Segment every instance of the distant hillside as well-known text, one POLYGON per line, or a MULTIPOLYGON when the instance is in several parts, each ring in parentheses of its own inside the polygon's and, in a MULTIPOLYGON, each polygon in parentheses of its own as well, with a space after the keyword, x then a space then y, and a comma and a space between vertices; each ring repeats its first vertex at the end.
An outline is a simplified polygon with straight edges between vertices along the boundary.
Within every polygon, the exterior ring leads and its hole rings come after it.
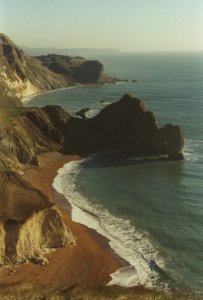
POLYGON ((98 55, 116 54, 123 53, 118 49, 111 48, 103 49, 99 49, 79 48, 66 48, 62 49, 56 48, 37 48, 21 47, 22 49, 30 55, 35 56, 51 54, 67 55, 72 56, 81 56, 88 57, 98 55))
POLYGON ((35 57, 40 60, 45 67, 58 74, 62 74, 66 78, 71 78, 75 81, 82 84, 102 84, 106 82, 110 82, 112 80, 106 76, 104 72, 104 68, 103 64, 96 60, 87 60, 81 57, 73 57, 61 55, 51 54, 40 56, 35 57))

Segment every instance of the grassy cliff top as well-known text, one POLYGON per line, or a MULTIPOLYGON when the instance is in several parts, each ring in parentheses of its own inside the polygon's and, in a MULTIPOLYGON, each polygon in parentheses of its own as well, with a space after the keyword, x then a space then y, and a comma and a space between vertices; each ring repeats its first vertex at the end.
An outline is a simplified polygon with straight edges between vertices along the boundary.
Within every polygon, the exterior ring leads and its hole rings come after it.
POLYGON ((0 300, 11 300, 18 299, 25 300, 29 299, 36 300, 41 299, 46 300, 50 299, 51 300, 195 300, 199 300, 203 299, 201 296, 196 295, 191 295, 187 294, 182 291, 178 293, 174 294, 158 291, 151 289, 147 289, 141 286, 132 288, 125 288, 118 286, 114 286, 92 287, 93 288, 85 287, 73 287, 60 289, 56 289, 35 287, 28 283, 24 283, 23 285, 18 285, 0 288, 0 300))

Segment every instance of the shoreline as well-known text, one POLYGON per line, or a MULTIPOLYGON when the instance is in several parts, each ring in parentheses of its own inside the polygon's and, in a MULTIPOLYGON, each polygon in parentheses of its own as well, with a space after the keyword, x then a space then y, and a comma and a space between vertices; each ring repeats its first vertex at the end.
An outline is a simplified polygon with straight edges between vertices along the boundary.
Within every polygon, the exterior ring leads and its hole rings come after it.
MULTIPOLYGON (((96 87, 103 86, 111 84, 114 84, 113 82, 105 82, 107 83, 99 84, 78 84, 71 86, 59 88, 40 92, 33 94, 25 96, 24 96, 20 99, 22 103, 23 104, 24 104, 30 101, 35 97, 45 94, 51 93, 63 90, 73 89, 74 88, 91 87, 96 87)), ((115 82, 115 84, 116 84, 121 82, 115 82)))
MULTIPOLYGON (((80 168, 80 164, 84 162, 84 159, 79 161, 73 161, 66 164, 58 170, 58 174, 53 181, 53 186, 55 190, 64 195, 65 201, 69 201, 72 213, 71 216, 74 222, 82 224, 95 233, 107 240, 108 246, 111 250, 109 254, 121 262, 120 268, 119 268, 113 273, 111 273, 111 281, 107 284, 112 285, 119 285, 128 288, 141 285, 151 288, 157 288, 168 289, 168 283, 161 277, 163 262, 161 258, 157 256, 158 254, 155 248, 151 244, 149 240, 144 236, 142 231, 137 230, 135 227, 130 225, 129 220, 114 216, 102 207, 94 206, 94 204, 88 201, 88 199, 79 193, 75 184, 75 179, 77 176, 80 168), (125 223, 124 230, 122 224, 125 223), (117 228, 121 228, 118 232, 117 228), (122 245, 120 242, 122 239, 122 245)), ((102 154, 94 154, 84 158, 87 159, 102 154)))
POLYGON ((34 97, 39 96, 45 94, 52 93, 57 91, 64 90, 68 89, 75 88, 79 87, 81 85, 77 85, 73 86, 66 87, 55 89, 44 91, 29 95, 22 97, 21 102, 24 104, 32 100, 34 97))
POLYGON ((49 261, 48 265, 43 266, 30 263, 24 265, 14 266, 10 268, 15 271, 8 277, 8 272, 9 268, 2 268, 0 271, 0 280, 2 285, 17 284, 27 282, 37 286, 47 286, 55 288, 66 287, 70 287, 74 285, 87 286, 97 286, 106 285, 111 279, 111 274, 120 268, 125 265, 123 260, 116 255, 109 245, 107 239, 95 231, 90 229, 86 226, 72 221, 71 216, 71 209, 70 205, 64 196, 60 194, 53 188, 52 183, 57 174, 58 169, 68 162, 81 159, 81 157, 74 155, 63 155, 57 152, 45 153, 39 156, 40 167, 27 166, 23 178, 31 183, 36 188, 42 191, 50 200, 55 202, 61 213, 65 224, 77 238, 75 246, 63 247, 55 249, 52 253, 47 255, 49 261))

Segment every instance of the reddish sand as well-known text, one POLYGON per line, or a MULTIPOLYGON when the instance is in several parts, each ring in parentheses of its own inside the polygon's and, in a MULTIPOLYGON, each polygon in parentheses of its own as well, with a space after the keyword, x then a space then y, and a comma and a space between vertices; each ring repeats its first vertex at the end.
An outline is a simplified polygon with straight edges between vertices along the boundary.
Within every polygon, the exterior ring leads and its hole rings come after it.
POLYGON ((79 156, 67 156, 57 153, 48 153, 39 156, 40 167, 28 167, 24 175, 24 179, 28 180, 35 187, 39 189, 44 193, 59 206, 65 223, 77 238, 76 246, 72 246, 59 248, 54 252, 48 255, 50 263, 45 266, 35 265, 31 263, 15 267, 15 272, 12 272, 13 268, 1 268, 0 273, 0 284, 3 285, 15 283, 30 282, 35 285, 47 285, 50 287, 68 287, 74 285, 93 286, 107 283, 110 279, 110 274, 120 267, 122 263, 115 255, 110 248, 106 239, 95 232, 80 224, 73 222, 70 217, 70 206, 65 198, 54 190, 52 186, 53 179, 57 174, 57 170, 69 161, 81 159, 79 156))

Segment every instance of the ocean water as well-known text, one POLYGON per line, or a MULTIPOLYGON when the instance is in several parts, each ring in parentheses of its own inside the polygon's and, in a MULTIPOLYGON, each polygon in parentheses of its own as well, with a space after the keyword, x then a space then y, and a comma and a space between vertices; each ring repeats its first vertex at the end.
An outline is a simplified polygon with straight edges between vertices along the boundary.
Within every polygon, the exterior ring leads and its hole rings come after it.
POLYGON ((41 106, 49 104, 58 104, 73 113, 84 107, 90 107, 89 116, 93 116, 106 105, 121 98, 126 92, 144 100, 149 110, 153 111, 160 125, 171 123, 180 125, 183 129, 185 140, 184 150, 185 156, 185 161, 169 161, 155 157, 147 158, 134 158, 116 157, 110 154, 94 155, 80 162, 72 162, 66 165, 60 171, 54 182, 55 188, 66 195, 73 208, 72 215, 73 219, 95 229, 109 239, 111 247, 131 265, 125 267, 112 274, 112 283, 130 286, 140 283, 150 286, 157 286, 186 287, 195 291, 203 292, 203 53, 147 53, 145 54, 126 54, 98 57, 104 64, 107 74, 130 80, 129 82, 100 86, 71 88, 40 95, 26 102, 26 106, 41 106), (133 83, 134 78, 137 82, 133 83))

